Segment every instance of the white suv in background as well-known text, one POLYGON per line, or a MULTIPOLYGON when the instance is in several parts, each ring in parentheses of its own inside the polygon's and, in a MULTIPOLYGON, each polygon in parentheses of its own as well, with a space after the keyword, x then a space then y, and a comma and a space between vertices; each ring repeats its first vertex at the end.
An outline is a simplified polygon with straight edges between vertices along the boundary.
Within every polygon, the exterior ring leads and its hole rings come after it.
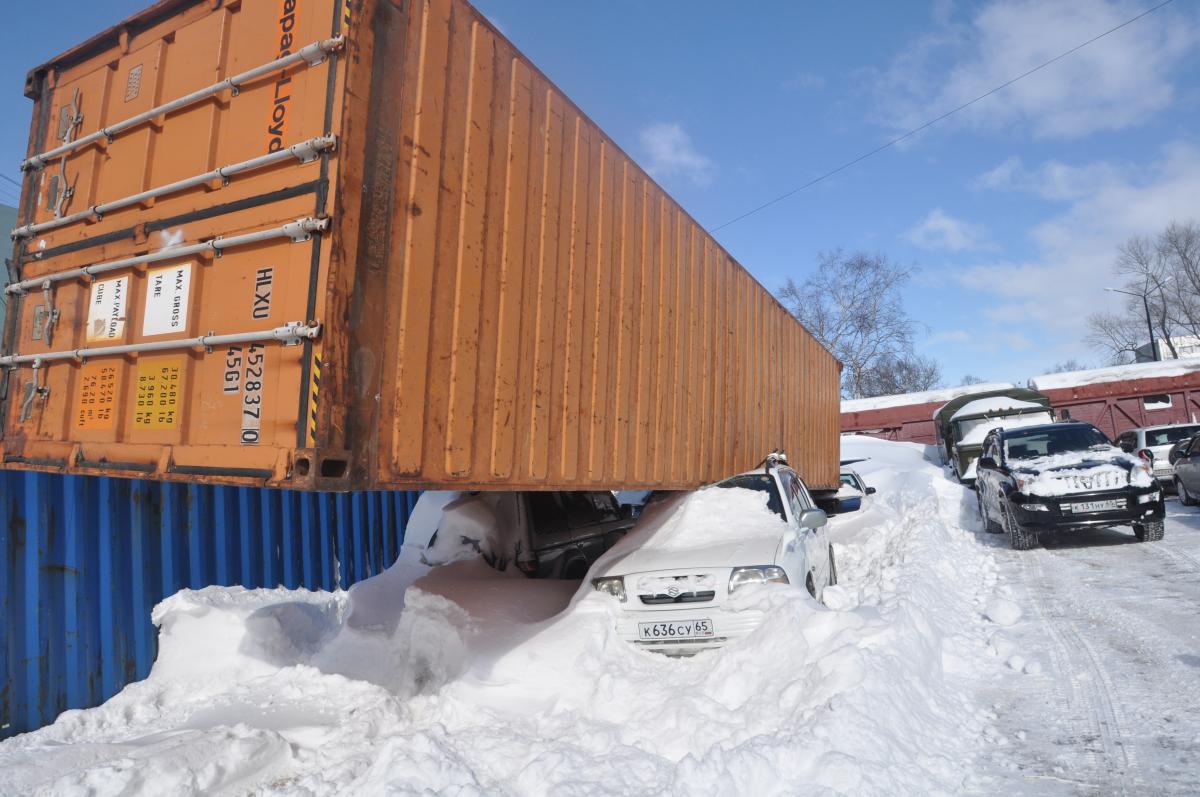
POLYGON ((746 636, 763 622, 762 610, 738 606, 734 593, 750 584, 782 584, 805 590, 819 600, 826 586, 837 584, 836 567, 826 529, 826 514, 818 508, 798 474, 780 457, 772 456, 759 468, 694 492, 662 496, 649 504, 633 531, 599 559, 589 574, 591 587, 619 602, 618 634, 637 647, 675 655, 689 654, 746 636))
POLYGON ((1171 424, 1137 428, 1126 431, 1117 438, 1116 443, 1124 452, 1137 455, 1151 462, 1153 475, 1164 488, 1174 489, 1175 469, 1168 456, 1171 449, 1178 442, 1188 439, 1200 433, 1200 424, 1171 424))

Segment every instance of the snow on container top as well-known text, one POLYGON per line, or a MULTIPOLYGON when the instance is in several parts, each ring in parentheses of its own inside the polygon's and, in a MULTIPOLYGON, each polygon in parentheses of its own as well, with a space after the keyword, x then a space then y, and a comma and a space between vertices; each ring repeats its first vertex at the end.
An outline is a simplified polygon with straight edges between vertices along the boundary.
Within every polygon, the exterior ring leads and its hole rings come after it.
POLYGON ((983 384, 966 385, 935 390, 858 399, 842 400, 841 405, 841 413, 862 412, 896 407, 934 403, 941 404, 955 398, 980 392, 998 391, 1016 387, 1011 383, 989 383, 983 384))
POLYGON ((1030 409, 1039 410, 1046 410, 1045 406, 1041 404, 1005 396, 999 396, 976 400, 961 407, 950 418, 951 422, 963 418, 980 415, 989 415, 1030 409))
POLYGON ((417 488, 542 489, 689 488, 746 470, 780 447, 813 487, 838 485, 838 363, 773 297, 609 138, 464 0, 216 2, 165 0, 29 73, 25 92, 34 102, 3 347, 3 456, 6 467, 320 489, 417 488))
POLYGON ((1102 368, 1042 375, 1030 380, 1030 387, 1039 390, 1047 390, 1076 387, 1120 381, 1181 376, 1200 372, 1200 358, 1185 358, 1182 359, 1140 363, 1102 368))

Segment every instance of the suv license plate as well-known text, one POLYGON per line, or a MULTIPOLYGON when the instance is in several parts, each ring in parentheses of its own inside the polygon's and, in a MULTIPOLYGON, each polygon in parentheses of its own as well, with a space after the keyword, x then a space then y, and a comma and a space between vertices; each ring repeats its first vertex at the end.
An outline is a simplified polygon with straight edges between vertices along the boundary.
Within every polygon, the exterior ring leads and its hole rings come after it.
POLYGON ((1068 504, 1064 504, 1062 508, 1068 512, 1095 512, 1125 509, 1127 505, 1125 499, 1113 499, 1111 500, 1084 502, 1079 502, 1068 504))
POLYGON ((697 620, 650 623, 639 623, 639 640, 648 641, 679 639, 701 639, 716 636, 711 619, 697 619, 697 620))

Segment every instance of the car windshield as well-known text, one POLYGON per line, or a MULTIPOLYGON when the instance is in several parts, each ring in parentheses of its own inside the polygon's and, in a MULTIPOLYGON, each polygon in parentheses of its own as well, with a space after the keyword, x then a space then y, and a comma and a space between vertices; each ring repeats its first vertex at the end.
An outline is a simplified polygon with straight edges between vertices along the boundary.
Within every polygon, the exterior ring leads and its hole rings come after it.
POLYGON ((1095 448, 1107 448, 1112 444, 1099 430, 1089 426, 1063 426, 1055 428, 1016 432, 1005 436, 1004 441, 1006 457, 1011 460, 1021 460, 1072 452, 1082 452, 1095 448))
POLYGON ((721 488, 740 488, 764 492, 768 494, 768 509, 778 515, 786 522, 787 518, 784 511, 782 501, 774 478, 766 473, 742 474, 717 484, 721 488))
POLYGON ((1200 425, 1185 425, 1160 429, 1150 430, 1145 433, 1146 447, 1152 447, 1172 444, 1191 437, 1200 432, 1200 425))

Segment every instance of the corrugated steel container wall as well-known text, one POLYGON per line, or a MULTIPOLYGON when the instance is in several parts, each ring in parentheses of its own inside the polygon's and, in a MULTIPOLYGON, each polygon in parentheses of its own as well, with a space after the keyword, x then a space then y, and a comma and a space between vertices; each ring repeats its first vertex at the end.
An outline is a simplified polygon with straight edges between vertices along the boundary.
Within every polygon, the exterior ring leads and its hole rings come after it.
MULTIPOLYGON (((172 0, 42 76, 31 153, 55 144, 64 105, 82 85, 86 124, 110 124, 130 112, 116 99, 141 85, 135 103, 161 102, 276 56, 283 19, 290 15, 295 45, 343 34, 346 44, 321 64, 291 68, 285 90, 274 77, 121 135, 105 147, 83 147, 66 165, 91 177, 86 205, 269 151, 272 110, 287 118, 284 144, 333 135, 338 144, 307 165, 288 160, 210 187, 191 189, 30 239, 24 253, 25 279, 107 258, 138 256, 173 242, 262 230, 303 217, 331 215, 332 228, 296 245, 287 240, 251 246, 211 262, 199 258, 167 264, 193 281, 176 291, 192 309, 179 335, 267 328, 290 321, 320 321, 320 335, 293 348, 265 345, 262 380, 246 371, 248 351, 202 351, 112 360, 114 371, 67 361, 44 369, 50 393, 35 400, 35 418, 22 424, 10 396, 4 454, 11 464, 107 472, 139 470, 157 478, 197 478, 341 489, 379 486, 512 488, 691 487, 753 466, 771 449, 785 448, 814 487, 837 482, 838 363, 739 264, 464 0, 416 2, 303 0, 219 6, 172 0), (172 413, 148 418, 130 408, 169 391, 172 413), (270 265, 271 312, 257 318, 257 274, 270 265)), ((81 280, 62 285, 56 347, 86 345, 82 331, 96 305, 113 310, 115 288, 128 295, 128 324, 107 331, 119 341, 159 341, 166 323, 153 317, 156 272, 134 269, 131 282, 102 289, 81 280)), ((14 340, 25 354, 48 347, 32 334, 37 294, 30 290, 14 340)), ((27 180, 25 220, 48 221, 46 168, 37 187, 27 180)), ((35 379, 26 366, 19 387, 35 379)))
POLYGON ((370 477, 385 482, 541 487, 689 487, 751 467, 773 448, 788 449, 813 483, 836 484, 838 363, 728 253, 465 1, 433 0, 426 3, 365 3, 373 21, 352 34, 351 53, 372 69, 350 72, 343 134, 351 151, 365 147, 363 163, 343 163, 336 220, 340 233, 333 263, 347 281, 332 291, 373 297, 352 309, 352 337, 329 358, 350 367, 324 369, 322 391, 352 383, 351 402, 322 404, 320 428, 346 429, 344 446, 370 477))
POLYGON ((147 676, 156 654, 157 634, 149 619, 153 605, 179 590, 216 584, 337 590, 380 572, 396 560, 418 493, 397 491, 336 494, 214 486, 9 471, 0 473, 0 554, 0 738, 31 730, 50 722, 64 710, 98 705, 129 683, 147 676))

